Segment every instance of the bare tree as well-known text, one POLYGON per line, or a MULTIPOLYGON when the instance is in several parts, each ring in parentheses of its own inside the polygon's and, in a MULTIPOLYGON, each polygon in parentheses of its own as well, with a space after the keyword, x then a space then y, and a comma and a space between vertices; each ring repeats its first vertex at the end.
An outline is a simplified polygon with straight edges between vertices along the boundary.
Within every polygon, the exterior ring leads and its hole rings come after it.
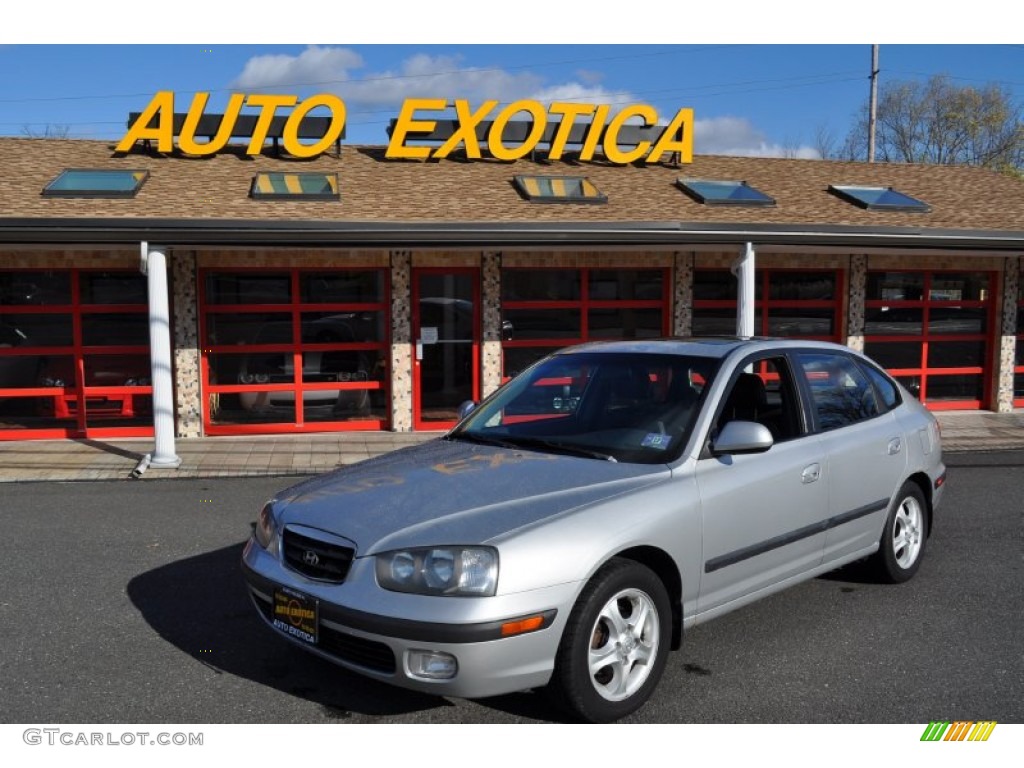
POLYGON ((23 124, 21 131, 22 135, 28 138, 63 139, 69 138, 72 126, 64 124, 46 124, 42 129, 36 128, 29 124, 23 124))
MULTIPOLYGON (((926 81, 896 81, 882 85, 877 108, 876 159, 883 162, 981 165, 1005 171, 1024 167, 1024 128, 1020 109, 1005 89, 993 84, 980 87, 954 85, 948 76, 935 76, 926 81)), ((861 159, 866 158, 867 136, 867 108, 865 104, 846 140, 843 151, 861 159)))
POLYGON ((822 159, 835 159, 839 156, 838 141, 834 131, 827 124, 821 123, 815 129, 813 144, 814 148, 822 159))

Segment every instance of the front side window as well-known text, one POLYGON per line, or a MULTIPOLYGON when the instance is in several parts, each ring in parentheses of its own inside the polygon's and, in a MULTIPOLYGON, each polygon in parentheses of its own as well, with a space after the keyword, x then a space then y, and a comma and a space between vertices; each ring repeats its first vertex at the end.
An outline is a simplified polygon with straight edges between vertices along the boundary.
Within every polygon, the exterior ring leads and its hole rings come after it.
POLYGON ((798 354, 798 358, 810 393, 818 431, 829 431, 872 418, 882 413, 875 390, 866 376, 851 358, 844 355, 814 352, 798 354))
POLYGON ((723 400, 717 416, 716 427, 719 431, 730 421, 749 421, 759 423, 768 429, 776 443, 799 437, 803 432, 799 401, 785 358, 766 358, 751 362, 736 376, 723 400))

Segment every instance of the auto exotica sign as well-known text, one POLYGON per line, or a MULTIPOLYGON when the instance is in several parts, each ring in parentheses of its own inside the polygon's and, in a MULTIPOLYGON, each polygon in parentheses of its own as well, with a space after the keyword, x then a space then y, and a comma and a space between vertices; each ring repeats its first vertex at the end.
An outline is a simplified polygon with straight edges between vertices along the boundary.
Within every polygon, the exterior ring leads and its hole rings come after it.
MULTIPOLYGON (((569 143, 579 144, 579 161, 592 161, 599 148, 605 160, 619 165, 640 161, 656 163, 664 156, 678 153, 680 162, 692 162, 693 109, 681 108, 653 141, 645 139, 620 145, 620 135, 624 127, 658 127, 660 118, 653 106, 638 104, 625 106, 612 116, 610 105, 567 102, 553 102, 546 107, 536 100, 517 100, 499 109, 499 101, 489 100, 474 108, 467 100, 454 100, 457 127, 436 147, 419 145, 414 142, 433 131, 450 105, 445 99, 406 98, 391 132, 386 157, 393 159, 440 159, 461 148, 471 160, 483 157, 482 143, 490 157, 512 161, 533 152, 542 142, 548 144, 548 159, 560 159, 569 143), (526 136, 509 143, 506 136, 510 124, 530 126, 526 136), (586 128, 581 141, 570 142, 571 131, 582 126, 586 128), (481 140, 479 129, 487 128, 481 140)), ((301 101, 294 95, 254 94, 232 94, 215 134, 197 142, 197 129, 209 99, 208 92, 197 92, 177 136, 177 148, 188 155, 211 155, 223 150, 232 136, 243 106, 260 109, 245 152, 250 155, 260 155, 278 109, 290 109, 280 137, 286 152, 298 158, 314 157, 328 150, 343 134, 346 118, 346 105, 337 95, 319 93, 301 101), (313 109, 325 109, 330 115, 326 132, 309 144, 299 140, 299 124, 313 109)), ((159 91, 130 127, 114 151, 126 152, 138 141, 155 141, 160 153, 174 150, 174 91, 159 91)))

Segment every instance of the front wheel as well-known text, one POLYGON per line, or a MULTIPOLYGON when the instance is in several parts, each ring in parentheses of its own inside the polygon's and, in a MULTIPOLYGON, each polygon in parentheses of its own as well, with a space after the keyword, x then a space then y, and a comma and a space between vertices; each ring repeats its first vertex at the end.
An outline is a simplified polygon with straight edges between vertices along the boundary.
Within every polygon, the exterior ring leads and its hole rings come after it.
POLYGON ((923 493, 917 483, 907 482, 900 490, 895 499, 884 526, 879 549, 873 560, 876 572, 881 579, 890 583, 901 583, 910 579, 918 570, 923 556, 928 533, 927 504, 923 493))
POLYGON ((671 608, 666 590, 660 579, 649 568, 629 560, 612 559, 599 570, 584 589, 569 618, 559 649, 549 690, 557 704, 574 716, 589 722, 611 722, 636 711, 650 698, 664 670, 671 639, 671 608))

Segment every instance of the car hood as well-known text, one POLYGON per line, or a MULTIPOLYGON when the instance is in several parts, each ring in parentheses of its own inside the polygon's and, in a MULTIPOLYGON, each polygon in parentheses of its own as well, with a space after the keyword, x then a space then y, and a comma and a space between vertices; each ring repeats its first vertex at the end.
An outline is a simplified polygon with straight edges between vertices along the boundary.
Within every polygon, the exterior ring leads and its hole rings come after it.
POLYGON ((670 477, 668 466, 620 463, 516 449, 509 449, 441 439, 394 452, 305 481, 277 495, 280 522, 317 528, 353 541, 359 556, 401 547, 485 543, 560 514, 670 477))

